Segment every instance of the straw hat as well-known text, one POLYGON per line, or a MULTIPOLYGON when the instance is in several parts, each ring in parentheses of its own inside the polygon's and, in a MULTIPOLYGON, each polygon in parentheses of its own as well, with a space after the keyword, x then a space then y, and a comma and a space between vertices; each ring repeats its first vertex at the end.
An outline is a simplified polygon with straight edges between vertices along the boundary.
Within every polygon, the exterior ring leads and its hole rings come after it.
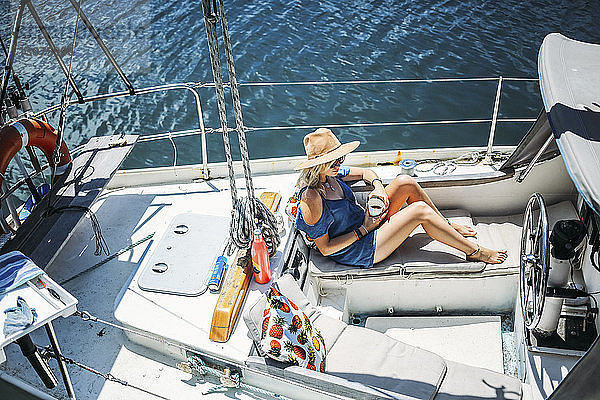
POLYGON ((307 158, 295 167, 295 170, 303 169, 333 161, 353 151, 359 146, 360 142, 356 141, 342 144, 332 132, 329 128, 320 128, 308 134, 304 138, 304 145, 307 158))

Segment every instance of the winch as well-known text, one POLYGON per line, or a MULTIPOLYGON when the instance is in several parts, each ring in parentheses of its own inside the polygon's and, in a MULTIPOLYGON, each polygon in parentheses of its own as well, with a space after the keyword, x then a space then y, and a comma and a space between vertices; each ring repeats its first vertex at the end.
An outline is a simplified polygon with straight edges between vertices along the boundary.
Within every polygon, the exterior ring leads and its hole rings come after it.
MULTIPOLYGON (((572 265, 578 265, 581 254, 581 250, 585 247, 586 229, 585 225, 579 220, 559 220, 554 226, 550 235, 550 267, 548 279, 548 292, 559 292, 558 288, 567 288, 571 271, 572 265)), ((545 301, 542 314, 538 324, 534 331, 540 336, 545 337, 552 335, 557 329, 564 300, 564 297, 556 297, 546 295, 545 301)))

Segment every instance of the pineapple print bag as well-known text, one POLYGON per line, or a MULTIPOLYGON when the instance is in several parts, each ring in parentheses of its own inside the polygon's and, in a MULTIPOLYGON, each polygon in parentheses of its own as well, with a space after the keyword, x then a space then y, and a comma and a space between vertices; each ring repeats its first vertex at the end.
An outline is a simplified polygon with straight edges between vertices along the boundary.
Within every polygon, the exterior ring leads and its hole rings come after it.
POLYGON ((261 343, 262 349, 269 357, 279 361, 318 371, 325 372, 325 360, 326 352, 323 339, 319 331, 313 327, 308 317, 289 299, 280 293, 278 284, 274 283, 267 293, 267 305, 264 311, 262 324, 261 343))

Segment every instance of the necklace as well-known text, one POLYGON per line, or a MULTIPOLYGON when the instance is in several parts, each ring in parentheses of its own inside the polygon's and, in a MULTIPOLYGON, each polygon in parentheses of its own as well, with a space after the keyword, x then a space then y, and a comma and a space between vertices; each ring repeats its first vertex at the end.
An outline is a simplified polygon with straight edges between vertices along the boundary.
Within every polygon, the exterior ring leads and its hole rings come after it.
POLYGON ((324 186, 328 189, 332 191, 335 191, 334 187, 330 184, 328 180, 326 179, 323 183, 324 186))

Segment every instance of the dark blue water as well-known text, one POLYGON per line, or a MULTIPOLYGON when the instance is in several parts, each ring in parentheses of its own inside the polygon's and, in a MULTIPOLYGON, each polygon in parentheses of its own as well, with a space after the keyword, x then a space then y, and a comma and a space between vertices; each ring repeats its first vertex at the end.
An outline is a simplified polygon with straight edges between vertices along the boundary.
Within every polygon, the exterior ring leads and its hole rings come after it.
MULTIPOLYGON (((537 51, 546 33, 559 32, 576 39, 600 44, 600 34, 596 21, 600 20, 599 1, 391 1, 332 0, 328 1, 225 0, 238 77, 240 82, 270 82, 461 77, 537 77, 537 51)), ((497 82, 459 82, 361 85, 241 87, 245 126, 253 127, 484 118, 491 118, 497 82)), ((149 0, 114 2, 83 0, 83 8, 136 88, 175 82, 209 82, 213 80, 200 1, 149 0)), ((193 97, 183 91, 148 95, 132 99, 117 99, 68 108, 65 135, 70 148, 86 142, 92 136, 129 132, 143 135, 198 127, 193 97)), ((490 124, 443 126, 360 127, 334 130, 342 141, 361 140, 360 150, 376 150, 449 146, 481 145, 486 143, 490 124)), ((36 111, 58 102, 64 89, 64 78, 27 12, 20 38, 15 69, 32 87, 31 98, 36 111)), ((73 76, 85 96, 123 90, 124 86, 89 34, 80 24, 73 62, 73 76)), ((251 158, 259 158, 303 154, 301 140, 307 129, 290 129, 273 132, 255 130, 248 134, 251 158)), ((75 13, 65 0, 34 1, 67 65, 70 59, 75 13)), ((536 82, 504 82, 499 117, 534 118, 542 106, 536 82)), ((170 141, 140 143, 125 163, 127 168, 170 165, 174 159, 170 141)), ((200 139, 196 137, 174 139, 178 149, 178 165, 200 161, 200 139)), ((529 123, 501 123, 498 127, 496 144, 515 144, 528 128, 529 123)), ((214 89, 200 88, 207 127, 219 128, 214 89)), ((0 35, 7 42, 17 1, 0 0, 0 35)), ((209 162, 225 159, 220 135, 209 135, 209 162)), ((59 116, 56 112, 51 122, 56 125, 59 116)))

